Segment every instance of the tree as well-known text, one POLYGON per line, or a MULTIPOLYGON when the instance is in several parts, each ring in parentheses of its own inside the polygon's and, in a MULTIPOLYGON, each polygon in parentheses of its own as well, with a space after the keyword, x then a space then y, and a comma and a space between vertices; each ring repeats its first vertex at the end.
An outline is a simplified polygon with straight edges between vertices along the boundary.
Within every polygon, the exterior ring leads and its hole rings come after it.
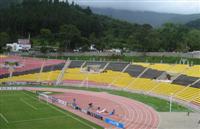
POLYGON ((3 46, 4 48, 6 44, 10 39, 10 38, 8 34, 9 33, 3 32, 1 32, 0 35, 0 52, 3 52, 3 46))
MULTIPOLYGON (((32 40, 36 43, 40 45, 44 48, 46 46, 58 46, 63 51, 70 50, 81 47, 86 50, 89 45, 94 43, 98 50, 108 49, 112 48, 125 49, 140 51, 179 51, 196 50, 199 42, 196 41, 189 30, 186 26, 177 24, 167 23, 158 29, 152 28, 152 26, 147 24, 142 25, 129 23, 127 22, 114 19, 101 15, 93 14, 89 7, 83 8, 75 3, 69 4, 67 1, 66 3, 60 0, 16 0, 21 2, 18 4, 14 4, 6 8, 0 8, 0 32, 6 32, 10 35, 10 39, 14 41, 21 37, 27 37, 28 33, 31 33, 32 40), (91 35, 94 35, 92 39, 91 35), (191 40, 195 40, 195 42, 191 40)), ((191 27, 197 28, 199 24, 199 19, 198 21, 193 22, 191 27)), ((5 4, 15 0, 3 0, 5 4)))
POLYGON ((44 28, 40 30, 41 38, 43 41, 44 43, 46 40, 47 44, 50 44, 50 42, 52 39, 52 33, 50 29, 44 28))
POLYGON ((182 51, 183 47, 182 49, 183 46, 181 46, 183 42, 184 38, 184 37, 188 32, 188 28, 182 25, 178 24, 167 23, 163 25, 158 31, 160 34, 161 43, 164 50, 165 49, 167 51, 178 51, 176 50, 182 51))
POLYGON ((50 43, 51 40, 50 40, 52 36, 51 30, 44 28, 40 30, 41 35, 40 42, 41 49, 40 50, 42 53, 46 53, 48 51, 48 47, 50 43))
POLYGON ((186 26, 197 29, 200 29, 200 19, 196 19, 196 20, 191 21, 186 24, 186 26))
POLYGON ((159 46, 159 42, 158 35, 160 35, 156 32, 157 31, 153 29, 152 26, 148 25, 149 24, 145 24, 141 26, 137 31, 133 33, 127 38, 128 44, 128 46, 129 50, 133 50, 146 52, 151 51, 157 51, 159 46))
POLYGON ((184 39, 184 43, 188 45, 186 46, 188 46, 190 51, 199 50, 200 50, 200 30, 194 29, 192 30, 190 30, 187 34, 184 39))
POLYGON ((82 44, 80 48, 81 48, 81 51, 88 51, 90 46, 89 41, 87 38, 83 37, 81 39, 82 44))
POLYGON ((60 27, 60 31, 59 34, 60 32, 59 36, 60 34, 59 38, 61 41, 60 46, 59 46, 62 51, 69 50, 71 50, 75 48, 78 42, 79 39, 79 42, 81 38, 81 34, 79 29, 75 26, 70 24, 71 25, 63 25, 60 27))
POLYGON ((93 14, 92 13, 92 9, 91 11, 90 7, 86 7, 88 8, 84 9, 84 12, 89 15, 93 14))

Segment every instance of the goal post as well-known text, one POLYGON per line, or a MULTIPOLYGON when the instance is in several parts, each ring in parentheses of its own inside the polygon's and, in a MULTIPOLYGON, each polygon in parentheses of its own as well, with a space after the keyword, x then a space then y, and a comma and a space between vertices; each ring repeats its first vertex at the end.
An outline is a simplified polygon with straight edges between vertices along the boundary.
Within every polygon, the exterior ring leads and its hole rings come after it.
POLYGON ((48 95, 40 93, 38 93, 38 100, 41 101, 45 101, 46 103, 46 105, 47 103, 48 105, 50 100, 48 95))

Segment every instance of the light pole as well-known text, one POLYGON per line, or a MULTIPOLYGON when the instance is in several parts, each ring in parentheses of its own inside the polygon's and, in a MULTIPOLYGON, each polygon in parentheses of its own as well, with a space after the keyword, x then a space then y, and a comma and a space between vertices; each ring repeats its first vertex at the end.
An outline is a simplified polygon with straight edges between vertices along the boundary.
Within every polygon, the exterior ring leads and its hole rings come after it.
POLYGON ((172 110, 172 103, 173 97, 173 93, 171 93, 170 96, 170 113, 172 110))

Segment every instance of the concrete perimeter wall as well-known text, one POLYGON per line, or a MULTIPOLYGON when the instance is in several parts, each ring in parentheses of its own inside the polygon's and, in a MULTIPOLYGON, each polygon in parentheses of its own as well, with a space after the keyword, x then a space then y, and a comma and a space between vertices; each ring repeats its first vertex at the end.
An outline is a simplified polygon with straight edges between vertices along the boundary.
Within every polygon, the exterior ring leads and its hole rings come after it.
MULTIPOLYGON (((192 58, 199 58, 200 60, 200 51, 196 51, 198 52, 181 53, 177 52, 137 52, 123 53, 123 55, 128 56, 160 56, 171 57, 175 57, 192 58)), ((48 53, 48 56, 56 56, 54 57, 59 56, 108 56, 117 55, 121 55, 121 53, 109 52, 66 52, 64 53, 48 53)), ((30 53, 23 53, 20 55, 29 55, 40 56, 45 55, 39 52, 32 52, 30 53)))

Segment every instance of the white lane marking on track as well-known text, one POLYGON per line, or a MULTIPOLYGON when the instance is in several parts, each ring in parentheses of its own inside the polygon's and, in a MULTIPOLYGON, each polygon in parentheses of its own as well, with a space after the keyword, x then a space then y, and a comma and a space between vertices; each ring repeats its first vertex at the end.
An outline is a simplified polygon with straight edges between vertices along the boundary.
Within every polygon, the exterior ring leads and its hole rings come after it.
POLYGON ((150 120, 148 115, 150 115, 150 113, 148 109, 145 105, 141 105, 142 111, 142 119, 144 120, 143 125, 140 126, 141 129, 146 129, 148 127, 148 123, 151 122, 151 118, 150 120))
MULTIPOLYGON (((125 112, 126 110, 125 117, 126 115, 125 119, 120 120, 119 122, 121 122, 125 124, 126 128, 131 128, 127 126, 129 126, 134 122, 135 124, 135 119, 134 115, 136 111, 135 108, 131 108, 133 107, 123 99, 124 100, 120 100, 120 104, 121 104, 124 110, 125 112), (133 111, 131 110, 133 109, 133 111)), ((139 117, 136 117, 136 122, 138 118, 139 117)))
POLYGON ((129 107, 128 110, 130 113, 131 109, 133 114, 137 115, 135 116, 136 118, 134 118, 134 115, 132 115, 131 120, 132 122, 127 122, 127 128, 135 128, 136 125, 137 125, 137 121, 140 119, 140 116, 138 112, 138 107, 137 104, 134 103, 134 107, 131 104, 126 102, 127 105, 129 105, 129 107), (134 122, 135 124, 133 125, 132 122, 134 122), (133 113, 134 110, 134 113, 133 113), (129 104, 130 104, 130 105, 129 104))
POLYGON ((1 112, 0 115, 7 124, 10 122, 6 119, 6 118, 1 112))
POLYGON ((148 107, 144 106, 148 109, 146 110, 147 114, 146 113, 147 117, 145 120, 145 128, 143 129, 148 129, 149 125, 150 126, 153 119, 152 118, 152 114, 148 107), (147 119, 147 123, 146 121, 147 119))
POLYGON ((24 100, 25 99, 20 98, 20 101, 32 108, 32 109, 37 110, 37 108, 24 100))

